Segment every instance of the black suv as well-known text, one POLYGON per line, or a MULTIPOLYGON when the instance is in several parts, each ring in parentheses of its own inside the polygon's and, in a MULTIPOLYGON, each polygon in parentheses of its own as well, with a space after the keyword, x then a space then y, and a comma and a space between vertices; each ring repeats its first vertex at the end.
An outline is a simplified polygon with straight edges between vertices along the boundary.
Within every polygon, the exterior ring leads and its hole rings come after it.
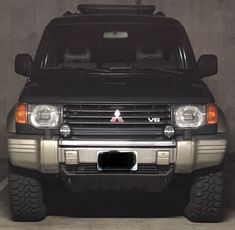
POLYGON ((166 17, 162 12, 155 12, 155 6, 103 5, 78 5, 79 13, 66 12, 64 16, 51 21, 45 30, 34 60, 27 54, 16 55, 15 72, 27 77, 27 82, 16 105, 9 114, 7 123, 8 127, 8 140, 10 199, 14 221, 35 221, 43 219, 47 212, 43 197, 43 193, 48 178, 59 178, 70 191, 144 189, 151 191, 161 191, 179 175, 187 177, 191 187, 188 203, 185 209, 185 216, 192 221, 217 222, 223 220, 224 210, 224 184, 222 164, 227 144, 225 121, 222 111, 216 106, 212 95, 202 78, 217 73, 217 58, 213 55, 203 55, 196 61, 188 38, 183 27, 177 20, 166 17))

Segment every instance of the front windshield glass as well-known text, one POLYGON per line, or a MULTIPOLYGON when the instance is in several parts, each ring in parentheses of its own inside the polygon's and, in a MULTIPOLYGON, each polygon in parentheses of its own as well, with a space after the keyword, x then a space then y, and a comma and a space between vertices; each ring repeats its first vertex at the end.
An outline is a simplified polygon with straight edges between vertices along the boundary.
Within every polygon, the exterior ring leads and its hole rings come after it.
POLYGON ((151 69, 155 68, 173 70, 188 70, 191 68, 189 60, 178 31, 178 27, 174 25, 140 24, 115 24, 109 25, 91 24, 83 25, 66 25, 54 26, 51 28, 40 64, 40 69, 80 69, 90 71, 98 69, 120 70, 143 69, 151 69))

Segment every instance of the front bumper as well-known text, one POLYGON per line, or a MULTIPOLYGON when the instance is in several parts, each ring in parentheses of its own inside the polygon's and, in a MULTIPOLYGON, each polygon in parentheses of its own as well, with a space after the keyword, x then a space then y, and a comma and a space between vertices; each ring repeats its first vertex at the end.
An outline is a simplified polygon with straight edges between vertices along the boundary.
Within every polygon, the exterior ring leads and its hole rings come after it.
POLYGON ((49 140, 37 135, 24 135, 10 134, 8 138, 8 151, 9 159, 12 165, 28 169, 36 170, 42 173, 49 174, 58 174, 61 170, 60 165, 65 165, 68 160, 66 154, 67 151, 73 151, 77 152, 77 158, 78 164, 89 163, 96 163, 98 151, 138 151, 138 163, 143 164, 170 165, 174 165, 174 173, 190 173, 195 170, 219 165, 223 160, 226 151, 227 143, 227 139, 225 134, 209 135, 203 135, 193 136, 191 140, 185 140, 182 138, 176 138, 175 140, 157 141, 107 141, 97 141, 88 140, 84 141, 80 140, 65 140, 55 137, 49 140))

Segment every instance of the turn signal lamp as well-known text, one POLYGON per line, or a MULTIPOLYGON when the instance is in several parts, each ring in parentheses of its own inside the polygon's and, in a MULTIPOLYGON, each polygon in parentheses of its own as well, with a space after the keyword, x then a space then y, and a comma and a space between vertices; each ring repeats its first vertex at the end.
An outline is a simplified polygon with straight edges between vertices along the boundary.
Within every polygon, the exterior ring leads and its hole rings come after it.
POLYGON ((17 105, 16 110, 16 123, 21 124, 26 124, 27 122, 27 104, 23 103, 21 103, 17 105))
POLYGON ((208 104, 207 107, 207 123, 210 124, 216 124, 217 122, 217 109, 215 105, 213 104, 208 104))

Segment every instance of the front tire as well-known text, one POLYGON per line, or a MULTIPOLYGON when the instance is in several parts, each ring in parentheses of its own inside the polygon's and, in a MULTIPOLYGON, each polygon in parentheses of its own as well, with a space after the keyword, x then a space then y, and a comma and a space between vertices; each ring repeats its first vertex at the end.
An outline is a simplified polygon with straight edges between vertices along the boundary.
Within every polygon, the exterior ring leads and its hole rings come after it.
POLYGON ((9 172, 9 187, 10 203, 12 212, 13 220, 16 221, 39 221, 44 219, 46 215, 47 211, 46 207, 43 201, 43 197, 42 188, 40 181, 36 176, 17 172, 9 172))
POLYGON ((190 196, 188 204, 185 209, 185 215, 190 221, 197 222, 220 222, 223 220, 225 212, 225 205, 224 182, 224 176, 222 170, 214 172, 209 172, 205 175, 199 175, 195 176, 190 190, 190 196))

